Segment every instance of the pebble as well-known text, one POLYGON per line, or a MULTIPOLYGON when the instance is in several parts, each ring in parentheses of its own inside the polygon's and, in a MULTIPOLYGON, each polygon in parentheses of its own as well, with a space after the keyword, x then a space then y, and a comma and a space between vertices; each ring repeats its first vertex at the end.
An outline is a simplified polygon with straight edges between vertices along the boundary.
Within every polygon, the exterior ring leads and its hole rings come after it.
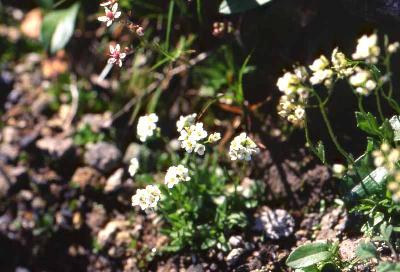
POLYGON ((84 157, 85 163, 95 168, 104 173, 108 173, 115 169, 120 161, 122 156, 120 151, 115 145, 105 142, 100 142, 95 144, 89 145, 88 149, 85 153, 84 157))
POLYGON ((106 184, 104 190, 107 193, 114 191, 118 188, 119 188, 122 183, 122 177, 124 172, 123 168, 120 168, 117 170, 107 179, 106 184))
POLYGON ((292 234, 294 230, 295 222, 293 218, 286 210, 280 209, 272 210, 265 206, 260 209, 258 218, 256 218, 256 223, 254 229, 258 231, 264 231, 266 237, 270 239, 277 240, 282 238, 287 237, 292 234))

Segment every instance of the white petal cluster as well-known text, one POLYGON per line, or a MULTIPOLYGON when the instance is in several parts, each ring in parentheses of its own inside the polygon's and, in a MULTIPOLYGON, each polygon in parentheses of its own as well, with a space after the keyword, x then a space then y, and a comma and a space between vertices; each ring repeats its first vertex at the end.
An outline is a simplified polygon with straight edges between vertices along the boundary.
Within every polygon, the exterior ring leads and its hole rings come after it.
POLYGON ((191 179, 189 175, 189 170, 182 165, 177 165, 179 166, 173 166, 168 169, 166 174, 164 183, 168 188, 172 188, 176 185, 181 182, 189 181, 191 179))
POLYGON ((254 142, 254 141, 249 138, 246 133, 245 134, 244 132, 234 138, 231 143, 229 153, 231 160, 235 161, 237 160, 250 161, 252 156, 253 155, 259 153, 259 149, 255 143, 254 142))
POLYGON ((147 185, 145 189, 137 189, 136 194, 132 196, 132 206, 140 206, 141 210, 153 209, 157 207, 157 204, 161 198, 161 192, 158 187, 159 186, 153 185, 147 185))
POLYGON ((152 113, 153 114, 146 115, 139 118, 137 128, 137 134, 140 140, 140 141, 145 142, 148 138, 153 137, 154 133, 154 132, 157 128, 158 117, 156 114, 152 113))
POLYGON ((349 76, 353 73, 354 69, 351 66, 344 53, 340 52, 337 47, 333 51, 331 56, 332 68, 337 74, 339 78, 343 78, 349 76))
POLYGON ((310 78, 310 83, 313 85, 317 85, 323 83, 326 87, 330 86, 332 82, 332 78, 334 74, 332 70, 329 67, 330 64, 328 59, 323 55, 322 54, 319 58, 314 61, 312 65, 309 66, 310 70, 314 72, 310 78))
POLYGON ((103 16, 98 17, 98 21, 103 22, 105 22, 107 27, 111 26, 115 19, 117 19, 121 16, 121 12, 119 11, 118 10, 118 3, 114 3, 111 8, 111 11, 108 7, 108 3, 106 2, 107 3, 103 3, 105 11, 105 15, 103 16))
POLYGON ((134 177, 137 172, 139 168, 139 162, 137 158, 133 158, 130 160, 130 164, 128 170, 128 171, 131 177, 134 177))
POLYGON ((125 58, 127 53, 121 52, 120 46, 121 45, 117 44, 116 45, 114 48, 111 44, 109 48, 110 52, 110 57, 108 60, 108 64, 115 64, 119 66, 120 67, 122 67, 122 62, 125 58))
POLYGON ((210 143, 214 143, 218 142, 221 138, 221 134, 216 132, 211 134, 210 134, 208 138, 208 142, 210 143))
POLYGON ((189 127, 195 123, 197 115, 196 113, 193 114, 185 116, 180 116, 180 117, 176 124, 177 128, 177 131, 180 132, 186 127, 189 127))
POLYGON ((378 58, 380 54, 380 49, 378 45, 377 46, 378 41, 378 37, 375 33, 369 36, 365 35, 363 35, 358 41, 358 43, 356 48, 356 52, 352 55, 353 59, 358 60, 365 60, 367 63, 374 64, 378 62, 378 58))
MULTIPOLYGON (((309 93, 307 87, 304 85, 308 75, 305 67, 296 67, 293 73, 287 71, 282 77, 278 79, 277 85, 280 91, 285 95, 281 96, 278 108, 278 114, 286 119, 293 124, 297 126, 302 126, 304 119, 304 115, 305 111, 304 106, 305 101, 307 98, 309 93)), ((313 68, 318 66, 317 62, 313 68)))
POLYGON ((355 87, 355 91, 359 94, 364 95, 368 95, 377 87, 377 83, 374 80, 371 72, 367 70, 357 67, 355 70, 355 74, 351 75, 349 79, 349 83, 353 86, 355 87))
POLYGON ((399 42, 395 42, 393 43, 388 45, 387 50, 388 52, 392 54, 397 52, 400 46, 400 43, 399 42))
POLYGON ((205 150, 205 146, 201 143, 200 142, 204 140, 207 136, 208 135, 207 131, 205 131, 203 127, 203 123, 199 122, 185 127, 180 131, 180 136, 178 139, 181 143, 181 147, 186 150, 186 152, 190 153, 194 152, 198 154, 199 155, 204 155, 205 150))

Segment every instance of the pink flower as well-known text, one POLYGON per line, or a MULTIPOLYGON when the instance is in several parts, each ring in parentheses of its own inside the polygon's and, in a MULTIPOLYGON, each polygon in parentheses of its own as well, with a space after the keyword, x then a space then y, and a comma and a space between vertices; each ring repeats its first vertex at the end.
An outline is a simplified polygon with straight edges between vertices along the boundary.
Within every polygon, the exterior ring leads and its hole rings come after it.
POLYGON ((122 67, 122 60, 125 59, 127 53, 121 52, 119 43, 115 46, 114 48, 111 44, 110 47, 110 57, 108 60, 108 64, 115 64, 119 66, 120 67, 122 67))
POLYGON ((112 7, 111 6, 111 10, 107 7, 103 8, 105 9, 105 16, 98 17, 98 20, 102 22, 106 22, 107 27, 111 26, 111 25, 115 19, 119 18, 121 16, 121 12, 119 11, 118 10, 118 3, 114 3, 112 7))

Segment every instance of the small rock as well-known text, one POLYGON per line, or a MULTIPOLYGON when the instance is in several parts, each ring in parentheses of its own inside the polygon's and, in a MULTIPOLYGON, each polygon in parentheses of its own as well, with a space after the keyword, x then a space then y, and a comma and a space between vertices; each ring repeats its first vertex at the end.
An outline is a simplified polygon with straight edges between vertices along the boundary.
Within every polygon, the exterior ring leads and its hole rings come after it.
POLYGON ((0 171, 0 198, 6 197, 10 188, 11 184, 10 180, 6 173, 5 173, 2 171, 0 171))
POLYGON ((61 139, 52 137, 46 137, 41 139, 36 142, 36 146, 41 150, 48 153, 48 154, 54 158, 59 159, 64 158, 68 153, 72 151, 74 144, 73 145, 73 140, 70 138, 61 139))
POLYGON ((82 189, 88 186, 95 187, 103 186, 104 184, 104 179, 102 175, 95 169, 88 167, 81 167, 76 170, 72 178, 72 182, 77 183, 82 189))
POLYGON ((86 215, 86 224, 91 228, 93 232, 97 233, 101 228, 101 227, 106 221, 106 212, 102 205, 101 205, 98 204, 93 207, 91 212, 86 215))
POLYGON ((187 268, 186 272, 203 272, 204 270, 201 264, 196 264, 198 265, 191 265, 187 268))
POLYGON ((338 235, 340 235, 344 230, 347 223, 348 219, 347 213, 340 207, 339 207, 332 210, 323 216, 321 220, 320 225, 321 227, 316 236, 317 241, 318 240, 338 240, 338 235))
POLYGON ((94 132, 97 133, 101 131, 101 130, 109 127, 111 123, 112 117, 112 116, 111 112, 106 112, 103 114, 85 114, 82 118, 79 125, 77 126, 80 128, 86 126, 84 125, 89 125, 90 129, 94 132))
POLYGON ((118 188, 121 185, 122 181, 122 177, 124 172, 122 168, 120 168, 117 170, 107 179, 106 184, 104 190, 107 193, 111 192, 118 188))
POLYGON ((0 160, 6 163, 11 163, 15 162, 18 157, 19 153, 19 151, 18 147, 15 146, 10 144, 2 144, 0 147, 0 160))
POLYGON ((84 156, 85 163, 95 168, 104 173, 108 173, 115 169, 121 159, 121 153, 117 147, 109 143, 104 142, 100 142, 95 144, 90 145, 84 156))
POLYGON ((97 236, 97 240, 101 246, 104 246, 110 237, 118 230, 127 228, 130 224, 129 221, 121 220, 113 220, 107 224, 105 228, 100 231, 99 232, 97 236))
POLYGON ((242 246, 243 241, 242 237, 238 235, 236 236, 231 236, 228 241, 230 245, 234 248, 239 247, 241 244, 242 246))
POLYGON ((282 209, 271 210, 271 209, 266 206, 262 207, 258 218, 256 218, 256 224, 253 228, 258 231, 263 231, 268 238, 276 240, 282 238, 287 237, 292 234, 294 230, 295 222, 292 216, 286 211, 282 209))
POLYGON ((129 164, 132 158, 139 158, 140 153, 142 146, 139 144, 135 143, 131 143, 126 150, 123 158, 123 162, 126 164, 129 164))
POLYGON ((7 126, 3 128, 2 133, 2 140, 4 143, 9 144, 17 143, 19 139, 19 134, 17 129, 16 128, 9 126, 7 126))
POLYGON ((226 262, 227 262, 229 266, 231 266, 237 263, 242 255, 243 255, 244 251, 244 249, 242 248, 234 248, 236 249, 232 249, 230 253, 228 254, 226 258, 226 262))

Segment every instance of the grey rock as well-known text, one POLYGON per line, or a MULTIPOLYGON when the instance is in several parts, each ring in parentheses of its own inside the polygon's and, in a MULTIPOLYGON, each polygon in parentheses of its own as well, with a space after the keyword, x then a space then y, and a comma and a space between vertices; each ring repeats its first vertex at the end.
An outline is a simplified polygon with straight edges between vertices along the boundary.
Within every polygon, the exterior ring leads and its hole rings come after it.
POLYGON ((204 270, 201 264, 196 264, 198 265, 191 265, 187 268, 186 272, 203 272, 204 270))
POLYGON ((123 161, 125 164, 129 164, 131 159, 134 158, 139 158, 142 146, 139 144, 135 143, 131 143, 126 150, 123 159, 123 161))
POLYGON ((17 143, 19 140, 19 133, 17 129, 16 128, 9 126, 7 126, 3 128, 2 133, 2 140, 3 142, 8 144, 17 143))
POLYGON ((89 146, 88 150, 84 154, 85 163, 95 168, 104 173, 108 173, 115 169, 120 161, 122 156, 121 153, 117 147, 109 143, 105 142, 100 142, 89 146))
POLYGON ((104 190, 107 193, 111 192, 119 188, 122 183, 122 177, 124 172, 123 168, 120 168, 117 170, 107 179, 106 184, 104 190))
POLYGON ((6 163, 11 163, 15 162, 18 157, 19 153, 19 151, 18 147, 14 146, 15 145, 7 144, 5 143, 0 146, 0 160, 6 163))
POLYGON ((73 150, 74 144, 72 139, 70 138, 65 138, 63 139, 51 137, 46 137, 41 139, 36 142, 36 146, 41 150, 48 153, 51 157, 58 159, 64 158, 69 152, 73 150))
POLYGON ((226 259, 227 264, 230 266, 231 266, 237 263, 245 251, 243 248, 235 248, 234 250, 233 248, 227 256, 226 259))
POLYGON ((239 247, 241 244, 242 246, 243 241, 242 237, 238 235, 234 236, 231 236, 228 241, 230 245, 234 248, 239 247))
POLYGON ((295 222, 292 216, 286 211, 282 209, 271 210, 271 209, 265 206, 261 208, 257 218, 256 219, 256 223, 254 229, 258 231, 264 231, 267 238, 277 240, 281 238, 287 237, 292 234, 294 230, 295 222))

